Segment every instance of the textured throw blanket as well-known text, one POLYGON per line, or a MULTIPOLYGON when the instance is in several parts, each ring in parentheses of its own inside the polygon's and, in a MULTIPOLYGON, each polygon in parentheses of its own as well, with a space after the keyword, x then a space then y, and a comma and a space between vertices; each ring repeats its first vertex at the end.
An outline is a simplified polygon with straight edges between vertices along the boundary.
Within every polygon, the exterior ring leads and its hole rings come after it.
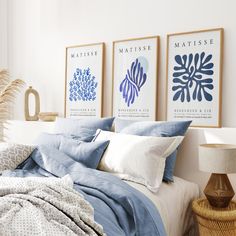
POLYGON ((101 226, 94 221, 94 214, 93 209, 89 203, 84 198, 81 194, 73 190, 73 183, 69 176, 61 179, 53 178, 46 178, 34 177, 24 178, 0 177, 0 235, 15 235, 20 236, 46 235, 50 236, 71 235, 105 235, 101 226))

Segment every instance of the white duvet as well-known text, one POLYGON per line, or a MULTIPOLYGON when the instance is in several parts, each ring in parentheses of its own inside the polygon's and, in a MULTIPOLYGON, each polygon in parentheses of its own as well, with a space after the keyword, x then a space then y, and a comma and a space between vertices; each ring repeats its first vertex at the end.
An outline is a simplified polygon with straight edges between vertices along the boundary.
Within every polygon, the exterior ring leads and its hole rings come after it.
POLYGON ((125 181, 130 185, 144 194, 153 202, 159 211, 161 216, 168 236, 180 236, 187 235, 191 236, 196 234, 194 225, 193 216, 191 208, 191 204, 192 200, 199 197, 199 189, 198 185, 187 181, 177 177, 174 177, 174 183, 167 184, 163 182, 158 192, 154 193, 148 190, 145 186, 129 181, 125 181))

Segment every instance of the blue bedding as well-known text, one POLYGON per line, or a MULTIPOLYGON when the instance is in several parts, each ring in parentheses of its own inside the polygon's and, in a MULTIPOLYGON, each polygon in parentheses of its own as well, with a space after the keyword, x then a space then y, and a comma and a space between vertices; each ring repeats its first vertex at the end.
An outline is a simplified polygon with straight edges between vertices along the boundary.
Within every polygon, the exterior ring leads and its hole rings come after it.
POLYGON ((62 177, 68 173, 74 181, 74 188, 84 196, 86 200, 94 207, 95 221, 102 225, 106 234, 109 236, 146 236, 165 236, 166 234, 161 218, 153 203, 142 194, 128 185, 118 178, 108 173, 88 168, 77 162, 65 154, 56 149, 45 146, 41 146, 34 150, 34 151, 29 158, 25 161, 14 171, 5 171, 2 176, 16 176, 20 177, 37 176, 42 176, 47 177, 51 176, 62 177))

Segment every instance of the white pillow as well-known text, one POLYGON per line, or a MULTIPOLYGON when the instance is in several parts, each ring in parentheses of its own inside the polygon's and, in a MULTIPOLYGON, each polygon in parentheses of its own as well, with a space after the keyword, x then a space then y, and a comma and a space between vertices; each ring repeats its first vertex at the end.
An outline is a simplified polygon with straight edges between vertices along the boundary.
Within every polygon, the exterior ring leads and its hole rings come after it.
POLYGON ((119 173, 119 176, 124 179, 129 180, 145 185, 150 191, 157 192, 162 181, 165 165, 165 160, 179 145, 183 139, 183 136, 169 137, 154 137, 140 136, 125 134, 117 133, 106 131, 98 130, 95 140, 98 141, 106 140, 110 140, 108 147, 105 152, 98 167, 101 170, 114 173, 119 173))
POLYGON ((34 146, 25 145, 21 144, 9 143, 1 143, 0 146, 0 173, 5 170, 14 169, 25 160, 26 160, 35 148, 34 146))

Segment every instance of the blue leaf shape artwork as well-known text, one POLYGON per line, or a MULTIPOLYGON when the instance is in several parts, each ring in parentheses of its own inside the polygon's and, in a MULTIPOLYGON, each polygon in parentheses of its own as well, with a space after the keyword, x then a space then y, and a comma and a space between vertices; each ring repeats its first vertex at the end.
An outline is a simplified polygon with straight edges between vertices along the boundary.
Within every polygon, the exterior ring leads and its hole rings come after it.
POLYGON ((98 85, 95 76, 92 75, 89 67, 86 69, 84 69, 76 68, 76 71, 74 72, 72 80, 69 83, 69 99, 71 102, 82 101, 94 101, 96 98, 96 89, 98 85))
POLYGON ((186 55, 180 56, 182 55, 175 55, 175 61, 177 65, 174 66, 173 81, 174 85, 171 90, 174 91, 173 101, 179 100, 182 102, 186 101, 189 102, 193 100, 201 101, 205 99, 207 101, 212 101, 213 99, 211 92, 214 88, 213 83, 213 78, 212 76, 214 73, 213 69, 214 65, 211 61, 212 59, 212 54, 206 55, 205 51, 200 53, 186 55))
POLYGON ((144 85, 147 79, 147 75, 145 71, 144 72, 144 68, 138 58, 133 62, 132 61, 131 67, 128 69, 126 74, 125 77, 120 84, 119 89, 119 90, 122 94, 122 96, 126 103, 129 108, 130 106, 130 105, 134 103, 136 97, 138 97, 141 87, 144 85))

